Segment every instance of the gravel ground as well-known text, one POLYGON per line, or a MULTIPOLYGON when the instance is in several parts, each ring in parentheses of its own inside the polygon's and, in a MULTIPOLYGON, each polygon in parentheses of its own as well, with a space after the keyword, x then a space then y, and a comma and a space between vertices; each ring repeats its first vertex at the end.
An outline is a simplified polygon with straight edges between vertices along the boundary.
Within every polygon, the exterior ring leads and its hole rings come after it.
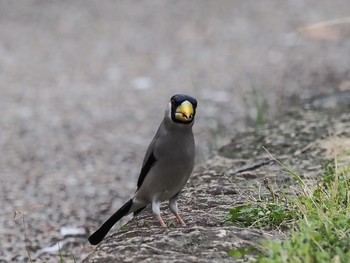
POLYGON ((262 111, 271 118, 283 112, 288 105, 321 94, 332 92, 349 87, 350 24, 330 27, 321 27, 299 34, 297 29, 317 22, 350 16, 350 4, 348 0, 330 1, 325 0, 295 1, 268 0, 264 1, 83 1, 21 1, 1 0, 0 5, 0 157, 0 260, 11 262, 29 262, 28 254, 39 262, 58 262, 57 242, 62 241, 60 245, 67 262, 72 261, 72 254, 78 262, 94 249, 86 241, 87 235, 126 200, 134 190, 143 155, 160 122, 169 97, 176 93, 189 93, 199 100, 198 116, 195 129, 199 162, 205 159, 237 132, 253 124, 259 108, 263 107, 265 101, 269 109, 262 111))

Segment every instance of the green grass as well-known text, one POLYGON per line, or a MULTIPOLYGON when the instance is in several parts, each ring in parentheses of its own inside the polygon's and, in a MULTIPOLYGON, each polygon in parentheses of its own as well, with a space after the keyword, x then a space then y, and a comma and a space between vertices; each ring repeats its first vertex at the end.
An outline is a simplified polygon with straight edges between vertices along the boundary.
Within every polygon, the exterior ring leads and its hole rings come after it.
POLYGON ((280 228, 284 228, 283 226, 285 222, 290 220, 294 218, 294 211, 289 209, 282 204, 265 201, 255 204, 247 204, 241 205, 231 209, 228 216, 229 220, 233 222, 237 225, 243 227, 251 227, 268 230, 272 230, 276 227, 280 228))
POLYGON ((256 128, 259 128, 264 125, 268 123, 269 117, 269 106, 268 101, 266 95, 261 92, 261 87, 257 86, 256 84, 252 84, 250 97, 249 95, 246 100, 247 108, 251 110, 250 114, 248 114, 248 119, 250 124, 256 128))
POLYGON ((59 263, 66 263, 71 262, 75 263, 77 262, 74 256, 75 255, 66 255, 63 253, 59 243, 58 244, 58 255, 59 263), (71 260, 72 258, 72 261, 68 261, 66 260, 67 258, 68 256, 71 260))
POLYGON ((269 108, 268 103, 266 98, 260 94, 259 94, 255 91, 253 94, 253 99, 255 107, 256 113, 254 124, 256 128, 261 126, 267 123, 268 121, 269 112, 269 108))
MULTIPOLYGON (((302 190, 300 194, 295 194, 282 199, 276 197, 271 186, 266 185, 271 194, 271 198, 267 198, 259 202, 242 205, 231 209, 227 218, 233 223, 241 226, 258 228, 268 230, 275 229, 279 229, 285 232, 287 238, 283 240, 267 240, 255 248, 259 251, 256 261, 260 263, 269 262, 277 263, 280 262, 303 262, 307 263, 320 262, 350 262, 350 165, 338 167, 336 160, 330 162, 326 162, 323 166, 324 173, 321 179, 313 185, 309 186, 297 175, 288 169, 291 175, 295 178, 302 190)), ((239 249, 237 254, 235 249, 227 253, 233 256, 236 254, 243 256, 242 249, 239 249)), ((246 250, 251 254, 251 250, 246 250)))

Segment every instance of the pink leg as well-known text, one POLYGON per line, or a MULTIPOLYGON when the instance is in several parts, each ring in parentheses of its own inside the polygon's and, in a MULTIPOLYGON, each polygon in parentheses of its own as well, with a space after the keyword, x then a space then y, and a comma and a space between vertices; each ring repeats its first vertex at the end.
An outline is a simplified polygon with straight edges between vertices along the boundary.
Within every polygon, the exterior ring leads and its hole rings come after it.
POLYGON ((176 217, 177 221, 184 227, 186 226, 186 224, 180 216, 178 212, 177 201, 177 195, 176 195, 170 199, 169 200, 169 207, 171 211, 176 217))
POLYGON ((163 228, 167 228, 166 224, 165 223, 160 214, 157 214, 156 216, 160 224, 163 228))
POLYGON ((184 227, 186 226, 186 224, 183 220, 178 213, 175 213, 175 215, 179 223, 184 227))
POLYGON ((153 201, 152 204, 152 210, 155 215, 156 215, 157 219, 162 227, 165 228, 167 228, 166 223, 165 225, 164 221, 161 216, 160 211, 160 202, 158 201, 153 201))

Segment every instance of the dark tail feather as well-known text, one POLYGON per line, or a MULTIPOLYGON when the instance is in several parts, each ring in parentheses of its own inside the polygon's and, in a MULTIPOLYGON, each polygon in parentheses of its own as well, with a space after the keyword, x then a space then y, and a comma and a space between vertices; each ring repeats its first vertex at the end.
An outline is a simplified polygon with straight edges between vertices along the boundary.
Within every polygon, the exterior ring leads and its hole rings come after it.
POLYGON ((138 215, 142 210, 146 208, 146 207, 147 206, 143 207, 137 210, 133 213, 134 216, 138 215))
POLYGON ((131 199, 126 203, 116 212, 96 231, 89 237, 89 240, 90 244, 95 245, 99 244, 107 234, 112 227, 117 222, 129 212, 133 202, 133 199, 131 199))

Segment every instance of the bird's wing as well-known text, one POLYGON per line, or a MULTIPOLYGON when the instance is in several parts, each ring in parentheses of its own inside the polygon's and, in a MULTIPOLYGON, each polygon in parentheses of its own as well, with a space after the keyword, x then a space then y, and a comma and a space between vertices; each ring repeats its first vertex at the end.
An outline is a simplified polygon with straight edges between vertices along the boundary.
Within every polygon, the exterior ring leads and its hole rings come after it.
POLYGON ((149 155, 147 159, 144 160, 147 160, 144 164, 142 168, 138 179, 137 186, 137 190, 139 189, 143 182, 147 174, 153 165, 155 164, 156 160, 154 156, 153 151, 149 154, 149 155))
POLYGON ((157 160, 154 152, 154 148, 157 141, 161 135, 164 128, 162 123, 159 128, 155 136, 149 146, 146 152, 146 155, 145 155, 142 167, 138 180, 137 185, 137 190, 140 188, 146 176, 151 168, 156 162, 157 160))

